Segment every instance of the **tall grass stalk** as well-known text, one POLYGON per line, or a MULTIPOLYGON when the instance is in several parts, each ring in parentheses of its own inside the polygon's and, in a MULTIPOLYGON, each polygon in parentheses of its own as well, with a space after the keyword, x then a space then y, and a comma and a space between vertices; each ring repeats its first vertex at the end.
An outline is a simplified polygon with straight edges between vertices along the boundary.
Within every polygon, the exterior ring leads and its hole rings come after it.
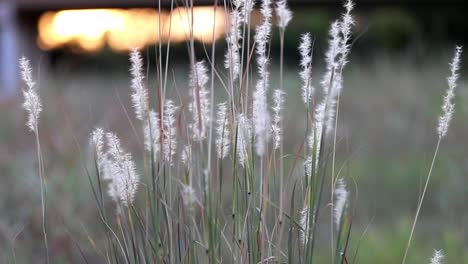
MULTIPOLYGON (((279 30, 280 44, 280 57, 279 90, 275 92, 277 92, 277 97, 280 97, 284 90, 284 45, 285 31, 287 26, 290 22, 292 18, 292 13, 288 7, 286 0, 277 1, 275 10, 277 19, 277 25, 279 30)), ((278 199, 279 207, 277 219, 279 227, 278 228, 278 238, 277 243, 279 247, 282 241, 283 225, 283 187, 284 175, 283 144, 282 140, 279 144, 279 173, 276 174, 279 175, 279 184, 278 199)), ((281 134, 281 128, 283 127, 282 120, 280 120, 277 129, 279 129, 281 134)), ((278 104, 278 111, 280 111, 281 106, 278 104)), ((278 98, 275 100, 282 101, 278 98)), ((278 259, 281 256, 277 256, 278 259)))
POLYGON ((47 214, 46 191, 46 183, 44 165, 42 151, 40 141, 38 123, 39 119, 39 115, 42 111, 42 104, 35 85, 32 75, 32 70, 28 58, 23 57, 19 60, 19 64, 23 80, 27 88, 23 92, 24 99, 23 108, 28 112, 28 120, 26 124, 30 131, 34 133, 36 145, 36 151, 38 166, 38 170, 40 182, 42 221, 42 229, 46 254, 46 260, 48 264, 50 262, 47 232, 47 214))
POLYGON ((402 264, 405 264, 409 250, 412 240, 416 225, 425 196, 432 173, 433 168, 439 149, 441 141, 446 135, 448 131, 449 126, 454 110, 454 102, 453 104, 454 91, 457 86, 458 74, 460 63, 462 51, 462 47, 458 46, 455 49, 455 54, 450 66, 451 75, 447 78, 448 86, 447 92, 442 106, 443 114, 439 119, 439 124, 437 129, 438 135, 438 139, 432 160, 422 193, 418 203, 415 215, 406 247, 402 262, 402 264))

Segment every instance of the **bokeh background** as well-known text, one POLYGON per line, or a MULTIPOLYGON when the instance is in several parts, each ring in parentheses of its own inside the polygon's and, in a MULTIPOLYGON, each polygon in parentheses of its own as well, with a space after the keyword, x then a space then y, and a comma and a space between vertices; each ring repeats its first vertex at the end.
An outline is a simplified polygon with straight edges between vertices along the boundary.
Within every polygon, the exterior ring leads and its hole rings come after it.
MULTIPOLYGON (((44 104, 40 125, 48 190, 51 255, 55 263, 81 263, 80 250, 95 264, 101 260, 94 243, 99 244, 98 216, 84 168, 88 161, 88 135, 94 126, 102 126, 116 131, 135 154, 141 146, 130 125, 133 118, 130 104, 128 47, 142 45, 147 60, 148 84, 154 100, 155 74, 155 43, 162 42, 165 49, 168 38, 157 38, 157 24, 168 17, 170 5, 164 5, 159 12, 154 1, 104 1, 98 5, 90 1, 16 1, 0 0, 0 263, 7 263, 15 253, 17 263, 36 263, 43 259, 39 181, 33 137, 25 125, 26 115, 21 108, 21 87, 16 60, 23 54, 30 57, 44 104), (110 10, 75 11, 84 8, 119 8, 110 10)), ((357 22, 350 62, 344 73, 344 88, 340 104, 338 159, 345 175, 352 178, 354 221, 352 240, 356 244, 365 230, 357 263, 397 263, 401 260, 416 206, 430 163, 437 138, 436 128, 454 46, 468 43, 466 9, 461 1, 389 1, 368 0, 356 2, 356 16, 357 22)), ((447 137, 443 140, 417 228, 410 259, 411 263, 427 263, 434 248, 445 250, 447 257, 446 263, 468 263, 468 123, 467 63, 462 64, 454 117, 447 137)), ((290 154, 297 149, 305 131, 304 110, 300 102, 299 55, 297 48, 301 32, 311 32, 315 38, 314 57, 314 76, 317 87, 322 75, 328 25, 339 16, 341 2, 332 0, 289 1, 295 16, 286 32, 285 49, 285 89, 287 93, 285 127, 286 148, 290 154)), ((168 96, 182 102, 187 101, 188 59, 184 33, 187 25, 182 8, 176 11, 181 20, 172 29, 169 79, 172 84, 168 96)), ((196 49, 200 59, 210 47, 212 7, 199 8, 196 49)), ((224 43, 223 7, 220 8, 216 32, 216 67, 223 69, 224 43)), ((272 65, 272 87, 277 83, 279 55, 278 31, 274 31, 271 49, 272 65)), ((217 85, 216 99, 225 96, 222 86, 217 85)), ((327 228, 317 234, 327 241, 327 228)))

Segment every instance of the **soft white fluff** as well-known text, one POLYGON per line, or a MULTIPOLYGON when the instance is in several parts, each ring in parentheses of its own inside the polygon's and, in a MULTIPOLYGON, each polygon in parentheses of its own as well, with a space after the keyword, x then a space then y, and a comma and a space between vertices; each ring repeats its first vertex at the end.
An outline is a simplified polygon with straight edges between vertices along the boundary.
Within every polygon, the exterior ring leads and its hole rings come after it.
POLYGON ((192 158, 192 150, 190 145, 185 145, 187 146, 184 146, 181 152, 181 160, 184 165, 186 165, 187 168, 190 168, 190 166, 192 158))
POLYGON ((160 150, 160 131, 158 114, 153 110, 150 110, 149 113, 148 117, 150 117, 145 121, 144 132, 145 144, 145 148, 148 152, 149 153, 153 152, 154 157, 155 155, 156 157, 160 150))
POLYGON ((251 141, 251 137, 252 131, 250 121, 244 114, 240 114, 237 119, 238 123, 237 140, 237 153, 239 162, 244 168, 246 162, 248 158, 248 149, 250 145, 251 141))
POLYGON ((143 61, 140 54, 138 50, 133 49, 130 54, 130 59, 131 65, 130 72, 132 77, 131 82, 132 95, 131 96, 133 105, 137 119, 143 120, 146 112, 148 108, 148 93, 143 83, 144 79, 143 70, 143 61))
POLYGON ((309 213, 310 214, 309 206, 306 204, 300 213, 300 223, 299 223, 302 228, 302 230, 300 230, 300 239, 301 241, 304 245, 307 244, 307 243, 309 239, 310 228, 309 227, 310 217, 309 213))
POLYGON ((338 66, 337 57, 339 55, 341 39, 340 34, 340 26, 339 21, 335 21, 331 26, 329 31, 329 35, 328 48, 325 54, 326 72, 322 80, 321 85, 322 83, 323 92, 326 96, 332 90, 334 90, 333 87, 330 87, 332 81, 332 77, 336 76, 338 66))
POLYGON ((222 103, 218 104, 218 110, 216 124, 217 124, 216 131, 217 136, 216 141, 216 147, 218 158, 221 159, 225 158, 229 154, 230 144, 230 137, 229 122, 227 112, 227 102, 222 103))
POLYGON ((256 28, 255 40, 256 44, 257 64, 258 72, 259 76, 253 96, 253 114, 256 149, 257 156, 264 156, 265 148, 269 138, 270 126, 270 116, 267 105, 267 92, 269 83, 269 70, 268 72, 269 60, 266 49, 271 33, 271 21, 272 13, 270 0, 263 0, 260 11, 263 17, 262 24, 256 28))
POLYGON ((351 31, 352 27, 355 23, 354 19, 351 13, 354 7, 354 3, 350 0, 348 0, 344 5, 345 11, 340 20, 334 22, 331 27, 329 34, 330 35, 328 51, 326 53, 326 61, 327 69, 322 82, 323 89, 326 96, 327 108, 326 132, 328 133, 334 129, 335 115, 335 111, 338 97, 341 92, 343 86, 342 73, 344 68, 348 62, 348 55, 350 51, 351 43, 351 31))
POLYGON ((310 134, 308 140, 308 145, 311 152, 315 149, 315 158, 312 154, 306 159, 305 163, 306 175, 311 176, 312 170, 312 162, 314 162, 315 170, 314 172, 316 173, 318 169, 321 148, 322 134, 325 118, 325 114, 326 106, 324 101, 316 106, 314 114, 314 119, 312 125, 310 134))
POLYGON ((300 74, 299 74, 302 81, 302 97, 304 104, 308 107, 310 101, 313 96, 314 92, 314 88, 312 85, 312 43, 310 33, 306 33, 301 36, 300 46, 299 44, 299 49, 301 56, 301 60, 300 64, 301 68, 300 74))
POLYGON ((287 5, 286 0, 279 0, 276 4, 275 13, 276 11, 277 21, 277 25, 280 29, 284 30, 290 22, 292 18, 292 13, 288 6, 287 5))
POLYGON ((110 179, 108 194, 113 200, 127 206, 133 202, 138 186, 139 180, 139 176, 136 172, 135 166, 130 153, 126 153, 123 149, 118 138, 115 134, 108 132, 106 135, 108 151, 108 159, 107 161, 109 165, 110 173, 107 178, 110 179))
POLYGON ((342 69, 347 63, 347 57, 349 53, 351 42, 350 44, 351 32, 352 27, 355 23, 354 17, 351 14, 354 8, 354 4, 353 1, 349 0, 344 5, 346 11, 345 12, 342 16, 340 24, 340 29, 342 37, 341 39, 340 48, 340 54, 341 54, 340 58, 339 63, 342 69))
POLYGON ((28 115, 28 119, 26 123, 30 130, 37 133, 36 129, 38 124, 39 116, 42 110, 42 104, 36 89, 35 84, 32 77, 32 70, 29 63, 29 60, 23 57, 19 61, 19 65, 21 72, 23 80, 28 88, 23 90, 24 101, 22 107, 27 111, 28 115))
POLYGON ((236 0, 232 2, 233 8, 231 12, 230 19, 230 29, 226 37, 226 41, 228 45, 228 49, 225 54, 225 68, 231 70, 232 75, 232 79, 235 80, 238 78, 240 70, 240 41, 242 37, 241 26, 244 19, 244 14, 242 13, 242 9, 243 1, 236 0))
POLYGON ((207 129, 210 125, 210 103, 209 92, 206 88, 206 84, 208 83, 209 79, 207 72, 208 72, 204 61, 200 61, 195 63, 194 67, 191 72, 190 77, 191 95, 192 101, 189 106, 189 110, 192 114, 192 118, 193 122, 190 126, 193 133, 193 137, 195 141, 200 141, 206 138, 207 129))
POLYGON ((442 107, 443 113, 439 118, 438 131, 439 139, 445 136, 448 130, 449 125, 454 111, 454 102, 453 104, 454 91, 457 85, 458 76, 458 72, 460 67, 460 60, 462 52, 462 47, 457 46, 455 50, 455 54, 450 66, 451 75, 447 79, 448 84, 448 88, 446 93, 442 107))
POLYGON ((101 172, 104 163, 106 159, 105 160, 104 145, 104 139, 105 133, 102 128, 97 128, 92 132, 91 137, 91 145, 93 148, 94 153, 99 171, 101 172))
POLYGON ((281 91, 280 89, 276 89, 273 94, 274 105, 273 106, 273 121, 272 125, 273 137, 274 149, 278 149, 280 147, 282 140, 282 123, 281 125, 282 117, 282 112, 284 101, 285 92, 281 91))
POLYGON ((232 10, 230 16, 230 28, 228 32, 226 37, 226 41, 228 44, 228 49, 225 54, 225 68, 231 70, 232 77, 233 81, 239 78, 240 68, 240 63, 241 59, 240 56, 241 46, 242 32, 241 28, 243 24, 248 24, 250 19, 251 12, 255 3, 253 0, 233 0, 232 3, 232 10))
POLYGON ((338 228, 339 230, 340 226, 343 212, 347 206, 348 192, 346 189, 346 185, 343 179, 338 179, 336 183, 335 192, 334 214, 334 218, 337 230, 338 228))
POLYGON ((197 200, 196 194, 195 191, 192 186, 188 185, 182 184, 181 191, 182 198, 184 205, 190 209, 192 209, 194 204, 197 200))
POLYGON ((177 108, 171 100, 166 100, 164 107, 163 126, 164 126, 163 133, 163 154, 165 161, 172 165, 173 160, 173 156, 176 152, 177 146, 176 129, 175 125, 176 123, 176 119, 175 115, 177 110, 177 108))
POLYGON ((441 250, 434 250, 434 253, 430 261, 430 264, 441 264, 443 263, 444 255, 443 251, 441 250))

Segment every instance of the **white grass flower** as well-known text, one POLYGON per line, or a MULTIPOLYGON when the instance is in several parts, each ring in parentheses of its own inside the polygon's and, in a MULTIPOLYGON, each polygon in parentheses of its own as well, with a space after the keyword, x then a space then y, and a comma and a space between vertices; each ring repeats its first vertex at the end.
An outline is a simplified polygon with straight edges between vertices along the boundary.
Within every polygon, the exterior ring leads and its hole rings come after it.
POLYGON ((323 102, 323 114, 324 124, 326 128, 327 133, 333 129, 334 125, 336 99, 341 90, 341 78, 339 68, 339 56, 341 51, 340 46, 342 42, 340 25, 340 21, 335 21, 331 26, 329 33, 328 49, 326 53, 326 71, 321 83, 323 90, 324 97, 323 102))
POLYGON ((237 119, 238 123, 237 142, 237 152, 239 163, 240 163, 243 168, 248 158, 248 149, 250 145, 251 141, 251 137, 252 131, 250 123, 250 120, 243 114, 239 114, 238 118, 237 119))
POLYGON ((279 89, 275 89, 273 96, 274 103, 273 108, 273 121, 272 125, 273 137, 274 149, 278 149, 280 147, 282 140, 282 128, 281 124, 282 118, 282 111, 284 102, 284 98, 285 92, 279 89))
POLYGON ((342 89, 342 75, 337 73, 334 78, 333 83, 332 93, 329 95, 326 116, 326 131, 327 133, 332 132, 335 126, 336 109, 337 101, 337 97, 341 91, 342 89))
POLYGON ((231 70, 232 78, 234 81, 239 77, 240 67, 240 41, 242 37, 241 28, 242 23, 244 19, 243 18, 244 15, 241 9, 244 1, 237 0, 232 2, 233 6, 230 17, 230 29, 226 37, 226 41, 228 44, 228 49, 225 54, 225 68, 231 70))
POLYGON ((150 110, 148 115, 149 119, 145 120, 144 133, 145 140, 144 142, 146 151, 149 153, 153 152, 153 156, 157 156, 160 150, 160 129, 159 124, 158 115, 154 110, 150 110))
POLYGON ((255 136, 255 140, 256 152, 258 156, 264 156, 265 148, 269 138, 270 126, 270 115, 268 111, 267 104, 267 100, 266 91, 261 87, 257 87, 257 88, 253 96, 253 115, 255 136))
POLYGON ((97 128, 92 132, 91 137, 91 145, 93 148, 94 153, 97 163, 99 171, 100 170, 101 170, 103 163, 105 159, 104 146, 104 139, 105 133, 102 128, 97 128))
POLYGON ((303 163, 304 173, 305 171, 305 175, 308 179, 311 175, 312 171, 312 155, 311 155, 307 156, 307 157, 303 163))
POLYGON ((33 81, 32 74, 32 69, 31 69, 29 60, 25 57, 24 56, 19 60, 19 64, 21 72, 22 78, 25 83, 28 87, 29 89, 33 89, 34 85, 35 87, 35 82, 33 81))
POLYGON ((266 67, 265 62, 268 62, 266 55, 267 51, 266 46, 269 40, 271 33, 271 21, 272 13, 271 4, 271 0, 263 0, 262 2, 260 11, 263 18, 262 24, 258 25, 256 29, 255 39, 256 45, 256 52, 258 57, 257 59, 259 70, 260 76, 262 76, 262 73, 266 71, 266 67))
POLYGON ((310 221, 310 212, 309 207, 306 203, 304 207, 301 211, 300 214, 300 223, 299 223, 302 229, 300 231, 300 239, 303 245, 307 244, 310 237, 310 229, 309 225, 310 221))
POLYGON ((192 149, 190 145, 185 145, 181 152, 181 159, 182 163, 188 167, 190 167, 191 162, 192 158, 192 149))
POLYGON ((346 185, 343 179, 338 179, 336 183, 335 192, 335 199, 336 201, 334 205, 334 219, 336 226, 337 229, 339 229, 341 224, 342 219, 342 215, 344 211, 347 206, 348 192, 346 189, 346 185))
POLYGON ((206 138, 206 134, 207 128, 210 124, 210 103, 209 92, 205 87, 209 79, 207 72, 208 71, 205 65, 204 61, 198 61, 195 65, 191 72, 190 77, 190 81, 192 102, 189 106, 189 110, 192 114, 193 122, 191 125, 191 128, 193 133, 193 137, 195 141, 200 141, 206 138))
POLYGON ((349 0, 344 4, 344 6, 346 11, 345 12, 342 16, 340 24, 340 29, 342 37, 341 39, 340 48, 340 53, 341 55, 339 61, 340 67, 343 68, 347 63, 347 57, 349 53, 350 47, 350 43, 351 31, 352 27, 355 23, 355 21, 351 13, 354 9, 354 5, 353 1, 349 0))
POLYGON ((337 56, 339 56, 341 39, 340 34, 340 28, 339 21, 335 21, 331 26, 329 31, 329 35, 328 48, 325 54, 326 72, 321 82, 323 89, 324 95, 328 95, 329 91, 334 89, 330 86, 332 82, 332 77, 336 76, 338 67, 337 56))
POLYGON ((37 127, 39 118, 39 114, 41 113, 42 109, 42 104, 36 89, 35 84, 32 77, 32 70, 29 63, 29 60, 23 57, 19 61, 19 65, 21 72, 23 81, 24 81, 28 89, 23 89, 24 102, 22 106, 27 111, 28 115, 28 119, 26 124, 32 132, 36 132, 37 127))
POLYGON ((454 111, 454 103, 452 102, 454 95, 454 91, 457 85, 458 76, 458 72, 460 67, 460 60, 462 52, 462 46, 457 46, 455 50, 455 54, 450 66, 451 75, 447 79, 448 84, 448 88, 446 93, 442 107, 443 115, 439 117, 438 132, 439 138, 443 138, 446 134, 454 111))
POLYGON ((145 87, 143 82, 144 78, 143 71, 143 62, 140 54, 137 49, 133 49, 130 54, 130 59, 131 65, 130 72, 132 77, 131 82, 132 95, 131 96, 133 105, 137 119, 143 120, 146 112, 148 108, 148 93, 145 87))
POLYGON ((216 133, 217 133, 216 146, 218 158, 221 159, 225 158, 229 154, 230 144, 230 137, 229 122, 227 112, 227 102, 222 103, 218 104, 217 122, 216 133))
POLYGON ((255 0, 239 0, 242 2, 244 18, 244 22, 246 23, 250 22, 248 20, 248 17, 252 11, 254 6, 255 6, 255 0))
POLYGON ((326 53, 326 61, 327 69, 323 79, 322 84, 327 103, 327 111, 326 132, 329 133, 334 129, 335 113, 337 98, 341 92, 343 86, 342 73, 343 69, 348 62, 347 58, 350 50, 351 29, 355 22, 351 14, 354 7, 353 1, 349 0, 344 5, 346 11, 342 16, 340 20, 333 23, 329 33, 330 37, 328 50, 326 53))
POLYGON ((193 186, 182 184, 181 190, 181 194, 184 205, 190 209, 192 209, 194 204, 197 202, 197 199, 195 191, 192 187, 193 186))
POLYGON ((271 4, 271 0, 264 0, 262 2, 260 11, 263 17, 263 21, 261 25, 257 27, 255 36, 257 59, 257 64, 259 76, 253 96, 253 114, 256 149, 257 156, 264 156, 265 148, 269 138, 270 126, 270 115, 267 106, 267 96, 269 73, 268 68, 269 64, 269 60, 266 47, 271 33, 271 19, 272 15, 271 4))
POLYGON ((177 145, 176 130, 175 123, 176 125, 176 118, 175 116, 177 109, 172 100, 166 100, 164 107, 163 128, 164 135, 163 136, 163 154, 165 161, 169 162, 169 164, 172 164, 173 156, 176 152, 177 145))
POLYGON ((314 88, 312 85, 312 43, 310 33, 306 33, 301 36, 301 41, 299 47, 301 58, 300 67, 301 65, 300 77, 302 81, 302 98, 305 105, 308 106, 310 101, 313 96, 314 92, 314 88))
POLYGON ((107 180, 111 180, 112 175, 110 169, 110 165, 108 157, 108 153, 104 151, 104 142, 105 134, 104 130, 100 128, 96 128, 91 134, 91 138, 90 142, 93 149, 96 161, 97 169, 101 178, 107 180))
POLYGON ((441 250, 434 250, 434 253, 431 259, 430 260, 430 264, 441 264, 443 263, 444 255, 443 251, 441 250))
POLYGON ((325 118, 325 114, 326 106, 324 101, 316 106, 313 123, 312 125, 310 134, 308 140, 308 145, 311 152, 315 150, 315 158, 312 154, 306 159, 305 163, 306 175, 310 177, 312 172, 312 162, 314 162, 315 169, 315 173, 317 172, 319 163, 320 155, 321 148, 322 134, 325 118), (311 160, 314 158, 314 161, 311 160))
POLYGON ((292 13, 291 11, 287 5, 286 0, 279 0, 276 4, 275 13, 276 11, 277 21, 277 25, 280 29, 284 30, 292 19, 292 13))
POLYGON ((108 150, 108 160, 110 168, 110 172, 109 195, 113 200, 126 206, 130 205, 134 199, 137 191, 139 180, 139 176, 136 172, 135 166, 130 153, 126 153, 121 146, 120 141, 115 134, 108 132, 106 135, 108 150))

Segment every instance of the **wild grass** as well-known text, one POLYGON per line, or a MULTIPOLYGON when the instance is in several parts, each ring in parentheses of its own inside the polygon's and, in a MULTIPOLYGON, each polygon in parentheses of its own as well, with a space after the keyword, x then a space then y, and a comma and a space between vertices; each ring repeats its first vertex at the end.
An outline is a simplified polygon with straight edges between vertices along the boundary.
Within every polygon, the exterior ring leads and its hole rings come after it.
MULTIPOLYGON (((136 121, 129 117, 129 128, 134 130, 139 142, 142 161, 135 160, 124 142, 108 127, 96 127, 90 134, 90 163, 83 164, 105 238, 103 244, 96 245, 89 235, 89 241, 100 254, 103 263, 317 263, 318 232, 321 216, 329 215, 330 263, 356 263, 360 241, 351 240, 355 208, 352 179, 344 177, 336 156, 338 141, 337 134, 341 92, 344 88, 344 75, 353 43, 354 5, 350 0, 345 3, 343 13, 330 27, 324 74, 318 84, 313 77, 312 64, 314 40, 308 32, 300 38, 301 71, 297 76, 301 81, 302 112, 294 115, 307 125, 297 148, 285 155, 283 121, 287 96, 284 85, 284 39, 292 14, 284 0, 258 2, 263 19, 251 34, 251 13, 255 3, 249 0, 235 0, 231 4, 225 3, 225 12, 230 13, 224 69, 215 64, 214 43, 210 54, 195 54, 193 30, 186 33, 191 37, 187 44, 189 67, 188 94, 172 98, 168 97, 169 79, 170 45, 156 47, 156 84, 150 84, 145 80, 143 56, 137 48, 130 52, 131 99, 136 121), (271 59, 271 37, 275 28, 279 31, 280 49, 278 86, 270 75, 271 59), (214 101, 215 80, 220 83, 225 94, 221 101, 214 101), (155 87, 156 100, 150 100, 151 87, 155 87), (352 242, 356 243, 354 252, 349 249, 352 242), (277 13, 275 25, 272 12, 277 13)), ((24 107, 29 113, 28 126, 36 138, 41 189, 44 242, 48 261, 47 238, 46 184, 40 144, 38 121, 41 107, 27 60, 23 58, 20 62, 26 86, 24 107)), ((454 109, 453 100, 458 74, 461 48, 457 48, 439 123, 437 145, 417 208, 409 236, 402 262, 406 260, 440 145, 447 132, 454 109)), ((443 254, 436 250, 430 263, 440 263, 443 254)), ((186 6, 193 9, 193 0, 186 6)))

